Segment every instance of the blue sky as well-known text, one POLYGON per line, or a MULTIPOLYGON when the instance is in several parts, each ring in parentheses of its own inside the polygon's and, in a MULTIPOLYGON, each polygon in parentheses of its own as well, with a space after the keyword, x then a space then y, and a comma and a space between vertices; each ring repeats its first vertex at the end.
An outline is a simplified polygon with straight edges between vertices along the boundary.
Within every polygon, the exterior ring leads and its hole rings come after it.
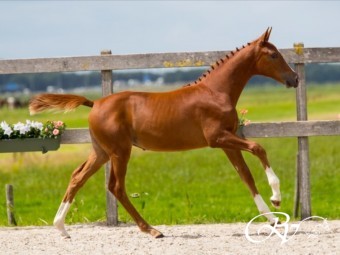
POLYGON ((256 38, 269 26, 273 27, 271 41, 280 48, 291 48, 294 42, 304 42, 306 47, 340 47, 340 24, 339 26, 340 1, 0 1, 0 59, 98 55, 102 49, 111 49, 113 54, 125 54, 138 53, 230 50, 256 38))

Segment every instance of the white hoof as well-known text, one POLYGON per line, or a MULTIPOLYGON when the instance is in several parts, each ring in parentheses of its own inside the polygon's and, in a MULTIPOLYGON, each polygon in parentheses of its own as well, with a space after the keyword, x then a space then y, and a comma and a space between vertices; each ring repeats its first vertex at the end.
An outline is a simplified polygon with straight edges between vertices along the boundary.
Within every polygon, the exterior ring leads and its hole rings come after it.
POLYGON ((70 236, 67 232, 64 224, 66 215, 71 205, 71 204, 67 202, 68 203, 62 203, 59 208, 54 220, 54 226, 61 232, 61 236, 66 239, 66 238, 70 238, 70 236))
POLYGON ((61 222, 54 222, 54 226, 59 230, 62 237, 66 239, 71 238, 69 234, 67 232, 63 223, 61 222))

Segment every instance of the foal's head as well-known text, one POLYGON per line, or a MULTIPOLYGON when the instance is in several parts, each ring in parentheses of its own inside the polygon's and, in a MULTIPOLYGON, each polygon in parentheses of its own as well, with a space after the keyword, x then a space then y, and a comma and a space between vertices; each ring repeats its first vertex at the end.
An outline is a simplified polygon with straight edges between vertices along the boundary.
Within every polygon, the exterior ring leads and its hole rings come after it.
POLYGON ((275 46, 269 42, 270 32, 271 34, 271 28, 268 28, 266 32, 259 38, 254 42, 256 45, 258 58, 257 56, 256 70, 257 74, 266 76, 274 79, 281 83, 286 85, 288 87, 297 87, 299 82, 298 75, 291 69, 275 46))

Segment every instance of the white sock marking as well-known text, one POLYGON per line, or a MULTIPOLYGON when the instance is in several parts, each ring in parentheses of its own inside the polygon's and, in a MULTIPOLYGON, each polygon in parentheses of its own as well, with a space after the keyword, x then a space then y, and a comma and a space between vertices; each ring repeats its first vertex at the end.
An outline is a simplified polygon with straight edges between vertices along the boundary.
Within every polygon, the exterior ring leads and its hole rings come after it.
POLYGON ((268 169, 267 167, 265 171, 268 179, 268 181, 272 189, 273 195, 270 199, 276 201, 281 201, 280 186, 280 182, 278 178, 272 169, 272 168, 269 167, 268 169))
POLYGON ((256 194, 254 198, 254 200, 260 213, 266 213, 270 212, 269 208, 264 201, 261 195, 257 194, 256 194))
POLYGON ((60 206, 54 219, 54 224, 57 229, 61 232, 61 236, 65 237, 66 238, 70 238, 70 236, 67 232, 64 224, 67 213, 71 205, 71 203, 67 202, 66 203, 62 202, 60 206))
POLYGON ((274 215, 270 213, 269 207, 267 205, 264 201, 261 195, 260 194, 256 194, 254 198, 254 200, 260 213, 262 214, 265 213, 269 213, 264 216, 271 222, 269 223, 275 223, 275 219, 274 215))

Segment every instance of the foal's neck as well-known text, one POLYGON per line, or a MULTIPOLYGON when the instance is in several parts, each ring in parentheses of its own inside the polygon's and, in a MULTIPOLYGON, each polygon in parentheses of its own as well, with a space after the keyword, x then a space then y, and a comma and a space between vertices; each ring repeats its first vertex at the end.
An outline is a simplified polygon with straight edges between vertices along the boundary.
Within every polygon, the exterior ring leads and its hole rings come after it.
POLYGON ((228 55, 223 59, 217 62, 214 68, 204 81, 205 84, 212 90, 225 95, 234 107, 236 107, 237 102, 248 80, 255 74, 255 70, 254 72, 256 62, 254 48, 252 44, 247 46, 233 52, 228 55))

